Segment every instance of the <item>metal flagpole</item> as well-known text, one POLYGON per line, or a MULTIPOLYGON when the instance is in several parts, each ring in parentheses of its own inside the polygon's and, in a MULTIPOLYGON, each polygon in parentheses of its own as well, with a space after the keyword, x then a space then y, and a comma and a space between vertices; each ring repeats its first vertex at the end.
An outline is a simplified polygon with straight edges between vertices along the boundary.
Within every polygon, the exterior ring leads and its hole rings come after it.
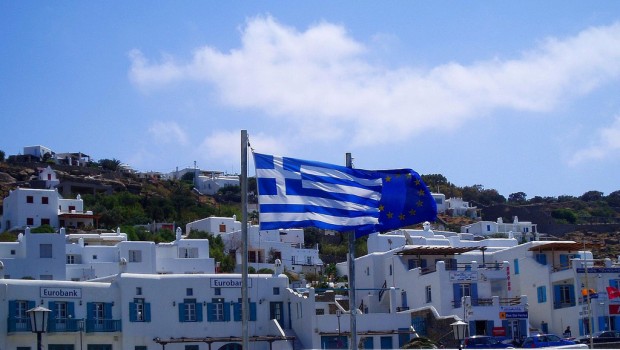
MULTIPOLYGON (((349 349, 353 350, 357 350, 358 346, 357 342, 356 321, 356 309, 355 276, 355 267, 354 263, 355 255, 355 234, 354 230, 349 232, 348 270, 349 292, 350 325, 350 344, 349 349)), ((351 153, 346 153, 346 167, 352 168, 352 160, 351 153)))
POLYGON ((247 173, 248 141, 247 130, 241 130, 241 174, 240 178, 241 192, 242 220, 241 224, 242 236, 242 293, 242 350, 249 350, 249 334, 248 330, 249 316, 248 282, 248 248, 247 244, 248 240, 248 229, 247 225, 248 221, 247 207, 248 185, 247 173))

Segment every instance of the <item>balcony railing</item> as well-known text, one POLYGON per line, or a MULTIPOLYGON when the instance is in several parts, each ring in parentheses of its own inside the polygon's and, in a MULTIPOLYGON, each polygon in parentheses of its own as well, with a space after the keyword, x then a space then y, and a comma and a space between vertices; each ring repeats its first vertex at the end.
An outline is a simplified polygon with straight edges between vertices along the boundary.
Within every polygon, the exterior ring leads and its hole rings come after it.
MULTIPOLYGON (((81 330, 87 333, 104 332, 121 332, 121 320, 107 320, 91 319, 83 320, 66 318, 68 319, 49 319, 47 332, 53 333, 64 332, 78 332, 81 330), (84 322, 84 328, 81 329, 80 322, 84 322)), ((30 318, 22 318, 8 317, 7 328, 8 332, 31 332, 30 318)))
POLYGON ((31 332, 31 328, 30 319, 26 317, 24 318, 20 318, 10 317, 8 318, 7 327, 7 331, 10 332, 31 332))
POLYGON ((121 320, 113 320, 87 319, 85 323, 85 329, 86 333, 101 332, 121 332, 121 320))

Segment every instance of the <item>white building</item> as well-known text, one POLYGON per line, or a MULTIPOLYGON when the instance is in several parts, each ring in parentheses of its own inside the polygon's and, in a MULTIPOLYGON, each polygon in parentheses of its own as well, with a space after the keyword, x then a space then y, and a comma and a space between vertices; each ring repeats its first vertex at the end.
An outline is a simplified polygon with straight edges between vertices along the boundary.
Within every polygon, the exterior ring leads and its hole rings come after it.
MULTIPOLYGON (((259 230, 259 225, 248 225, 248 264, 257 270, 261 268, 271 266, 276 259, 280 259, 286 270, 298 273, 310 272, 315 273, 322 271, 323 263, 319 256, 318 246, 304 247, 304 233, 302 229, 271 230, 259 230)), ((242 258, 241 244, 242 240, 241 224, 234 215, 232 218, 218 217, 210 217, 186 224, 186 235, 192 230, 207 232, 216 235, 220 235, 228 252, 235 255, 237 267, 241 268, 242 258)))
POLYGON ((152 242, 140 241, 127 241, 127 235, 121 232, 94 234, 95 233, 66 235, 63 228, 59 233, 33 234, 27 228, 25 234, 19 234, 17 242, 0 242, 0 261, 4 265, 1 275, 5 278, 20 279, 62 280, 83 281, 103 278, 123 272, 149 274, 184 274, 215 273, 215 260, 209 256, 209 242, 205 239, 186 239, 182 237, 180 228, 176 232, 177 236, 174 242, 156 244, 152 242))
POLYGON ((3 202, 3 215, 0 219, 0 231, 5 231, 23 229, 26 227, 37 227, 43 225, 49 225, 55 228, 66 227, 78 227, 93 226, 94 222, 98 217, 90 211, 84 211, 83 202, 79 194, 75 199, 63 199, 55 189, 42 189, 18 188, 9 192, 9 196, 6 197, 3 202))
POLYGON ((203 194, 208 195, 213 195, 217 193, 221 188, 228 186, 239 186, 240 184, 238 175, 229 175, 217 174, 212 173, 212 174, 207 176, 203 175, 199 175, 195 182, 195 186, 198 191, 203 194))
POLYGON ((471 206, 469 202, 465 201, 461 198, 452 197, 446 200, 446 213, 452 216, 463 216, 468 217, 474 219, 478 219, 480 216, 480 209, 474 206, 471 206))
POLYGON ((39 159, 40 161, 44 158, 47 153, 50 157, 54 155, 54 152, 49 148, 41 145, 37 145, 35 146, 27 146, 23 148, 23 153, 24 155, 28 155, 39 159))
POLYGON ((504 223, 502 218, 498 218, 496 222, 490 221, 481 221, 466 225, 461 227, 461 233, 468 233, 480 236, 488 236, 493 234, 502 233, 508 235, 512 234, 519 242, 530 241, 534 239, 537 232, 537 225, 529 221, 519 221, 518 217, 515 216, 512 223, 504 223))
MULTIPOLYGON (((122 273, 100 282, 43 281, 0 279, 0 313, 7 316, 0 318, 0 349, 30 349, 36 336, 32 333, 26 311, 38 304, 51 310, 47 331, 42 337, 44 347, 51 350, 66 349, 165 349, 220 350, 241 349, 242 336, 241 307, 241 274, 227 274, 161 275, 122 273)), ((288 288, 288 278, 276 268, 276 275, 257 274, 248 276, 249 320, 248 324, 249 348, 259 350, 280 350, 348 347, 346 334, 349 330, 349 312, 329 293, 318 295, 312 288, 302 295, 288 288)), ((399 348, 411 338, 410 315, 394 312, 375 314, 362 313, 356 316, 358 336, 365 348, 399 348)))
MULTIPOLYGON (((535 241, 519 244, 517 238, 473 240, 473 235, 468 233, 452 234, 433 232, 427 227, 423 230, 401 230, 386 234, 371 234, 368 239, 368 254, 355 260, 356 288, 365 291, 359 294, 356 304, 372 311, 386 308, 386 290, 396 289, 401 298, 398 309, 412 314, 412 322, 419 334, 425 334, 429 314, 435 319, 456 314, 468 323, 470 335, 504 335, 508 337, 520 338, 534 332, 561 334, 568 325, 573 329, 573 335, 582 336, 589 333, 589 324, 593 324, 593 331, 611 329, 620 330, 620 300, 607 298, 606 286, 620 287, 620 265, 608 259, 594 260, 591 252, 583 250, 584 244, 570 241, 535 241), (592 297, 589 306, 586 298, 589 293, 592 297)), ((347 274, 346 262, 337 265, 340 274, 347 274)))

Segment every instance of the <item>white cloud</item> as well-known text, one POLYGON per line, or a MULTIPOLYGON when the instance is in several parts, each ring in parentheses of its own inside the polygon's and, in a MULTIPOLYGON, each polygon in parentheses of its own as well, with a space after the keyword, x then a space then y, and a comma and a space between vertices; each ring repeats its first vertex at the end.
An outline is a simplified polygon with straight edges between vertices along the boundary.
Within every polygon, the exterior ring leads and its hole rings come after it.
POLYGON ((149 127, 148 131, 152 138, 152 141, 156 143, 167 144, 173 144, 188 145, 188 138, 185 132, 176 122, 172 121, 168 121, 164 122, 160 121, 156 121, 149 127))
POLYGON ((534 49, 510 60, 491 59, 467 66, 454 62, 441 65, 425 70, 415 67, 392 69, 372 65, 367 57, 368 47, 349 36, 344 27, 328 23, 319 23, 302 32, 279 23, 270 16, 250 19, 242 30, 242 47, 225 53, 208 46, 196 49, 191 62, 179 63, 167 56, 159 63, 150 63, 135 49, 131 54, 132 66, 130 75, 133 82, 146 90, 188 80, 205 82, 215 86, 223 103, 233 107, 259 109, 274 119, 279 127, 296 129, 295 141, 308 143, 320 138, 330 140, 346 136, 356 145, 370 145, 380 142, 397 142, 428 130, 454 128, 497 108, 542 112, 552 110, 557 103, 569 97, 586 93, 620 75, 620 24, 586 29, 575 36, 563 39, 549 38, 534 49))
POLYGON ((598 138, 592 145, 576 152, 569 161, 569 165, 576 166, 592 160, 602 160, 613 156, 617 156, 620 149, 620 116, 617 116, 613 124, 607 128, 603 128, 598 131, 598 138))
MULTIPOLYGON (((235 164, 240 164, 241 131, 229 131, 221 130, 214 132, 203 140, 198 149, 199 158, 206 162, 208 167, 209 163, 216 163, 220 164, 224 161, 235 164)), ((249 134, 248 136, 251 148, 256 149, 259 153, 274 154, 286 154, 287 147, 284 141, 260 133, 255 135, 249 134)), ((248 149, 248 157, 251 161, 252 157, 248 149)))

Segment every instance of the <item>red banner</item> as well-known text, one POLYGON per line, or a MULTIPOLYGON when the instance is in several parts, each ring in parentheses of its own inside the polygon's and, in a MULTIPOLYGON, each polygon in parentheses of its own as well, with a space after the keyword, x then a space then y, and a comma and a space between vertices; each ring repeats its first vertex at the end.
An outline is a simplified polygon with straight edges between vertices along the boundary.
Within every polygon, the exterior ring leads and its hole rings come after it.
POLYGON ((609 307, 609 314, 612 315, 620 315, 620 304, 610 304, 609 307))

